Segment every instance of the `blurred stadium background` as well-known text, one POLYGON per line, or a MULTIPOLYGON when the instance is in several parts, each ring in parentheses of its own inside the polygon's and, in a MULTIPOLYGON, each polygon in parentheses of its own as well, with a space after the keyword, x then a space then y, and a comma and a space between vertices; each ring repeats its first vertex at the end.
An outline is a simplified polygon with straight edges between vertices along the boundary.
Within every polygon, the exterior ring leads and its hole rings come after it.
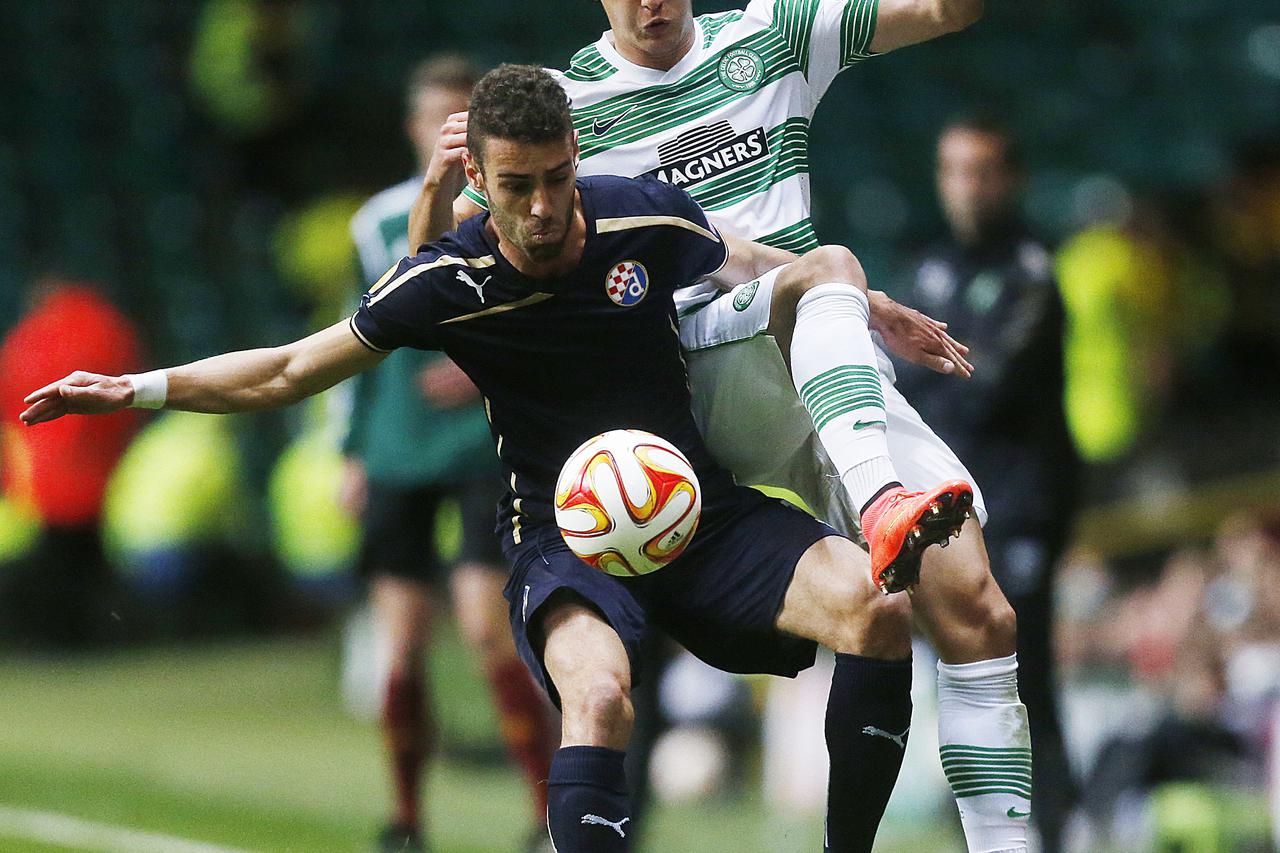
MULTIPOLYGON (((814 125, 810 155, 819 236, 854 247, 874 281, 892 292, 907 255, 941 227, 933 185, 934 138, 949 116, 975 106, 999 111, 1023 140, 1030 180, 1025 215, 1059 249, 1056 266, 1068 314, 1067 373, 1071 430, 1088 467, 1086 499, 1059 581, 1057 637, 1070 752, 1080 778, 1123 795, 1076 835, 1078 850, 1271 850, 1280 813, 1280 775, 1271 758, 1280 728, 1280 8, 1261 0, 1059 0, 1023 5, 990 0, 985 18, 967 32, 859 65, 834 86, 814 125), (1223 741, 1202 773, 1167 784, 1116 785, 1136 759, 1114 736, 1157 731, 1173 719, 1223 741)), ((167 414, 147 421, 111 475, 101 516, 111 573, 82 586, 74 615, 58 604, 71 579, 49 580, 38 543, 59 523, 34 509, 40 461, 16 426, 15 389, 1 375, 5 495, 0 507, 0 850, 180 849, 178 838, 243 850, 362 850, 386 801, 376 729, 360 715, 362 674, 342 665, 344 644, 359 642, 358 594, 349 572, 357 529, 336 507, 340 393, 285 412, 221 419, 167 414), (112 832, 161 833, 161 846, 112 832)), ((404 75, 426 53, 453 47, 488 65, 517 60, 559 66, 606 26, 596 2, 557 3, 252 0, 2 3, 0 33, 0 331, 15 327, 39 281, 91 281, 135 327, 145 365, 171 364, 227 350, 284 341, 338 318, 361 288, 346 224, 362 200, 414 170, 402 125, 404 75)), ((503 762, 482 686, 449 636, 431 663, 441 708, 445 761, 431 781, 430 830, 441 853, 511 849, 523 829, 520 785, 503 762)), ((821 843, 821 818, 762 794, 758 734, 733 741, 733 770, 717 775, 714 749, 699 767, 665 767, 645 850, 808 851, 821 843)), ((914 748, 884 830, 884 850, 958 850, 959 830, 926 741, 914 748)), ((915 731, 928 729, 930 675, 922 670, 915 731)), ((696 13, 733 6, 695 0, 696 13)))

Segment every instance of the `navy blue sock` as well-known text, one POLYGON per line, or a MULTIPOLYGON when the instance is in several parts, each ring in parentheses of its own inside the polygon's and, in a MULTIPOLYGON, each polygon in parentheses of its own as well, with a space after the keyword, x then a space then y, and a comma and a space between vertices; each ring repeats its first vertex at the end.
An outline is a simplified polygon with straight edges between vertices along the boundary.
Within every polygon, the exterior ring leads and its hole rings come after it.
POLYGON ((630 850, 631 816, 627 785, 623 768, 624 752, 603 747, 570 746, 560 748, 553 757, 548 784, 548 822, 552 840, 558 853, 623 853, 630 850))
POLYGON ((911 719, 911 660, 891 661, 837 653, 825 724, 826 739, 831 763, 828 793, 828 807, 824 849, 829 853, 870 853, 875 835, 900 770, 911 719))

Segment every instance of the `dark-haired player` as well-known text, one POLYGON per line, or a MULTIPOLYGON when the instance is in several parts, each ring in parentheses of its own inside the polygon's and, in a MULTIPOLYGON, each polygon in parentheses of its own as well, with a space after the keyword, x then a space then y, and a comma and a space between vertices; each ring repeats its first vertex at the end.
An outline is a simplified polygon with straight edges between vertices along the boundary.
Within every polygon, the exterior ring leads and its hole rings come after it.
MULTIPOLYGON (((492 208, 383 274, 351 319, 289 345, 228 354, 140 376, 113 377, 79 372, 30 394, 23 421, 33 425, 70 413, 102 413, 137 404, 218 413, 288 405, 376 364, 398 346, 444 350, 480 388, 508 487, 500 509, 504 550, 513 570, 505 590, 520 656, 563 710, 562 742, 549 777, 549 827, 559 853, 628 851, 629 806, 622 761, 634 717, 629 699, 636 647, 647 629, 658 626, 704 660, 725 670, 793 675, 812 664, 817 642, 838 653, 825 726, 831 761, 826 847, 830 851, 869 851, 902 759, 898 741, 863 732, 903 733, 910 721, 910 621, 905 595, 884 596, 871 580, 866 554, 821 521, 733 482, 712 460, 694 423, 672 296, 675 289, 703 276, 725 287, 792 260, 787 252, 720 235, 686 193, 661 181, 602 177, 575 180, 576 147, 566 97, 553 77, 536 68, 506 65, 483 77, 471 98, 467 178, 486 193, 492 208), (594 571, 568 551, 553 520, 553 489, 561 463, 582 440, 617 426, 644 429, 669 439, 691 460, 702 486, 702 525, 683 555, 660 572, 626 581, 594 571)), ((864 291, 866 279, 851 253, 832 249, 812 251, 777 276, 781 288, 836 281, 864 291)), ((969 492, 960 485, 937 499, 943 516, 965 507, 969 492)))
MULTIPOLYGON (((444 599, 486 676, 507 751, 526 779, 534 815, 531 849, 545 848, 546 780, 554 744, 549 708, 520 661, 506 626, 506 612, 501 593, 507 573, 494 531, 494 506, 502 485, 479 395, 470 381, 445 356, 405 349, 356 379, 351 427, 343 448, 346 459, 343 494, 348 507, 362 515, 361 573, 369 578, 369 597, 387 658, 381 720, 394 794, 395 815, 380 837, 380 848, 389 853, 413 853, 424 848, 419 791, 424 770, 433 753, 434 731, 424 659, 444 599), (451 562, 438 553, 434 523, 446 501, 455 500, 461 517, 461 547, 451 562)), ((464 57, 444 53, 423 61, 409 75, 406 129, 426 180, 449 170, 449 164, 433 157, 437 135, 451 113, 464 109, 480 72, 464 57)), ((409 208, 424 177, 414 177, 375 195, 356 214, 351 227, 367 283, 408 252, 405 237, 409 208)))

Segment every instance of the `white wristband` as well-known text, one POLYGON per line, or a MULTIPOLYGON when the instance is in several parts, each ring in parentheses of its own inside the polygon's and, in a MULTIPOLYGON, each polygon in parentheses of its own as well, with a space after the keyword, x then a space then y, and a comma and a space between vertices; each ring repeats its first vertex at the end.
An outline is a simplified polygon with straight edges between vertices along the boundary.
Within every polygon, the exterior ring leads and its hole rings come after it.
POLYGON ((155 370, 140 374, 128 374, 124 376, 132 385, 134 392, 134 396, 130 406, 136 408, 159 409, 165 405, 168 388, 167 376, 164 370, 155 370))

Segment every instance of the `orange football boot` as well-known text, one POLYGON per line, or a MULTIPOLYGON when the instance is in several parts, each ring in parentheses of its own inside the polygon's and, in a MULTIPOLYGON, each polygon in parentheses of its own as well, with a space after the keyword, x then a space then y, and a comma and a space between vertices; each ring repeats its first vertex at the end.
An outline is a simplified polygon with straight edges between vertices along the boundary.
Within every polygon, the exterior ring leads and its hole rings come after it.
POLYGON ((919 578, 922 554, 932 544, 946 545, 952 535, 958 535, 973 503, 972 486, 963 480, 952 480, 924 492, 911 492, 901 487, 889 489, 877 498, 861 516, 861 527, 870 551, 873 582, 886 594, 904 590, 915 584, 919 578))

